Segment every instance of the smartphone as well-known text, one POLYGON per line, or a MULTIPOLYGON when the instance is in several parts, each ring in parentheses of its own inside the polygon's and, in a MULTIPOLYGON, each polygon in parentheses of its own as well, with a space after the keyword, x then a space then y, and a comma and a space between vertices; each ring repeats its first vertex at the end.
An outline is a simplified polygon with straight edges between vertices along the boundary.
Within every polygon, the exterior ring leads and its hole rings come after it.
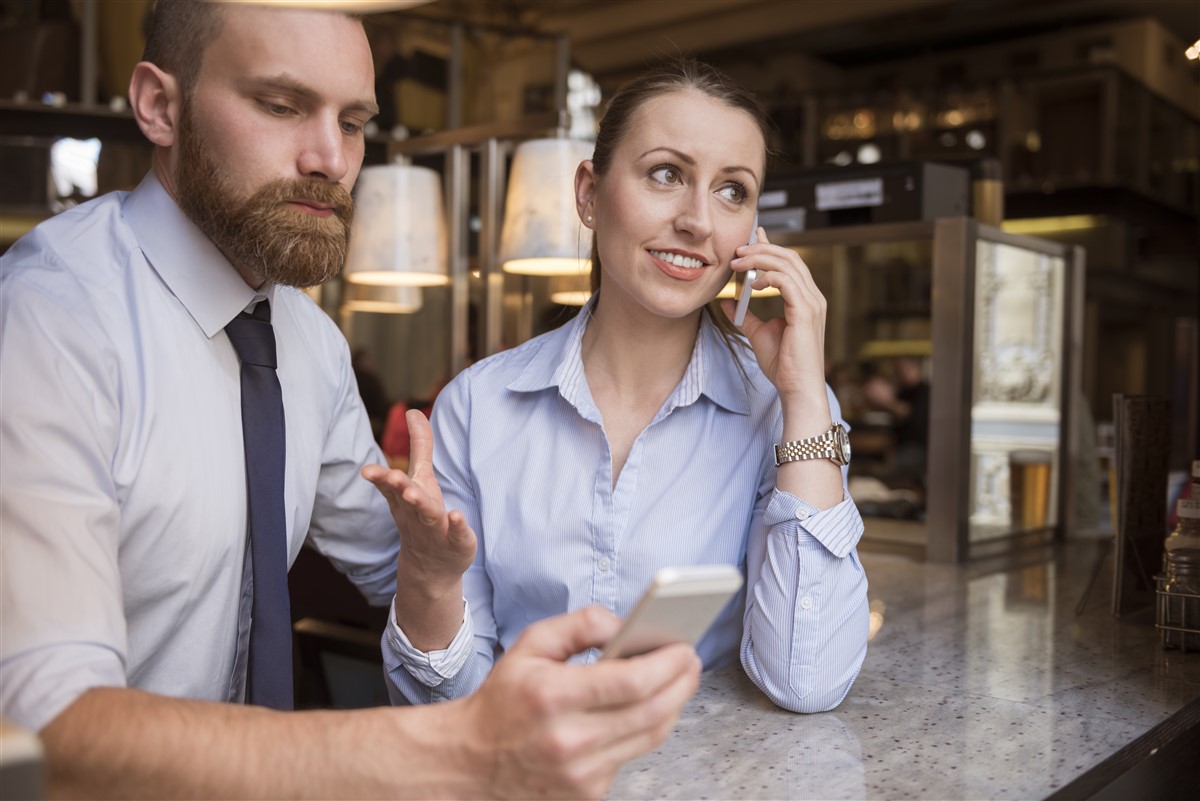
POLYGON ((606 645, 601 654, 601 659, 635 656, 668 644, 679 642, 695 643, 708 628, 717 615, 743 584, 741 572, 734 566, 726 564, 666 567, 658 571, 640 600, 617 633, 606 645))
MULTIPOLYGON (((743 325, 752 293, 751 285, 757 277, 757 272, 754 268, 746 271, 735 274, 735 281, 737 305, 734 320, 734 325, 739 328, 743 325)), ((756 213, 753 229, 747 244, 757 243, 758 217, 756 213)))

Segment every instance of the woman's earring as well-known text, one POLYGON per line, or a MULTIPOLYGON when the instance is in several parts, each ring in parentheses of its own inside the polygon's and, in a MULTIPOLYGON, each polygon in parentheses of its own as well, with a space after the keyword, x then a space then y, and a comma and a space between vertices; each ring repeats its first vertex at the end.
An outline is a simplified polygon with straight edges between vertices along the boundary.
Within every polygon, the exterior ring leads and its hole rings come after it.
POLYGON ((591 223, 593 219, 592 215, 588 215, 584 218, 587 223, 591 223))

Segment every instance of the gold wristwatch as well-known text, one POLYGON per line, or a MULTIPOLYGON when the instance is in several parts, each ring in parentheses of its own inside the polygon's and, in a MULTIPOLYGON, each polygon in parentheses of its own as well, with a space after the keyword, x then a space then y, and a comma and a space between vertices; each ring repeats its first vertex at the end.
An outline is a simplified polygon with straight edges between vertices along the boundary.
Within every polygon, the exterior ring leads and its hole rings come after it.
POLYGON ((790 462, 815 459, 829 459, 839 466, 847 465, 850 461, 851 451, 847 430, 839 423, 835 423, 829 430, 822 434, 814 437, 774 445, 775 462, 777 466, 790 462))

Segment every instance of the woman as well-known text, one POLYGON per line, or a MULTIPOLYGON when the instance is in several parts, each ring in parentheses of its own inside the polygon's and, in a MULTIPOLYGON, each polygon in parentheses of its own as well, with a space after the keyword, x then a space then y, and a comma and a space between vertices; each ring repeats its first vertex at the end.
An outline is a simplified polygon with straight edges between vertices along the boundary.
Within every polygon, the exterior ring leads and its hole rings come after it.
POLYGON ((632 82, 613 98, 600 124, 594 157, 577 168, 575 191, 581 223, 593 230, 593 299, 571 324, 472 366, 449 383, 435 406, 432 431, 417 413, 411 420, 414 461, 411 475, 376 467, 363 470, 393 505, 403 540, 393 621, 383 641, 392 690, 417 703, 471 693, 524 627, 539 618, 594 603, 626 616, 658 568, 675 564, 731 563, 745 571, 746 586, 696 646, 707 669, 741 661, 750 678, 778 705, 795 711, 822 711, 836 706, 848 691, 865 657, 868 623, 865 576, 854 549, 863 524, 845 489, 844 458, 831 444, 844 436, 836 401, 823 382, 824 300, 797 254, 769 243, 764 231, 748 246, 766 161, 766 120, 755 98, 709 67, 685 60, 632 82), (714 299, 732 272, 757 269, 754 288, 777 287, 785 302, 785 317, 764 322, 750 315, 740 334, 714 299), (814 437, 828 450, 777 465, 774 446, 814 437))

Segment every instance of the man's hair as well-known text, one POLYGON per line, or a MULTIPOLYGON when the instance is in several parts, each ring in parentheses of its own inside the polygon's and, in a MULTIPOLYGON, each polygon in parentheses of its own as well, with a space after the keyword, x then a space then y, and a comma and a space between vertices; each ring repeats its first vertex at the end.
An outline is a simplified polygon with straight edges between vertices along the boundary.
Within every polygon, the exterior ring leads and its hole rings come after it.
POLYGON ((141 60, 152 63, 176 78, 185 97, 190 96, 199 75, 205 51, 220 34, 223 20, 220 5, 209 0, 157 0, 147 20, 145 49, 141 60))

